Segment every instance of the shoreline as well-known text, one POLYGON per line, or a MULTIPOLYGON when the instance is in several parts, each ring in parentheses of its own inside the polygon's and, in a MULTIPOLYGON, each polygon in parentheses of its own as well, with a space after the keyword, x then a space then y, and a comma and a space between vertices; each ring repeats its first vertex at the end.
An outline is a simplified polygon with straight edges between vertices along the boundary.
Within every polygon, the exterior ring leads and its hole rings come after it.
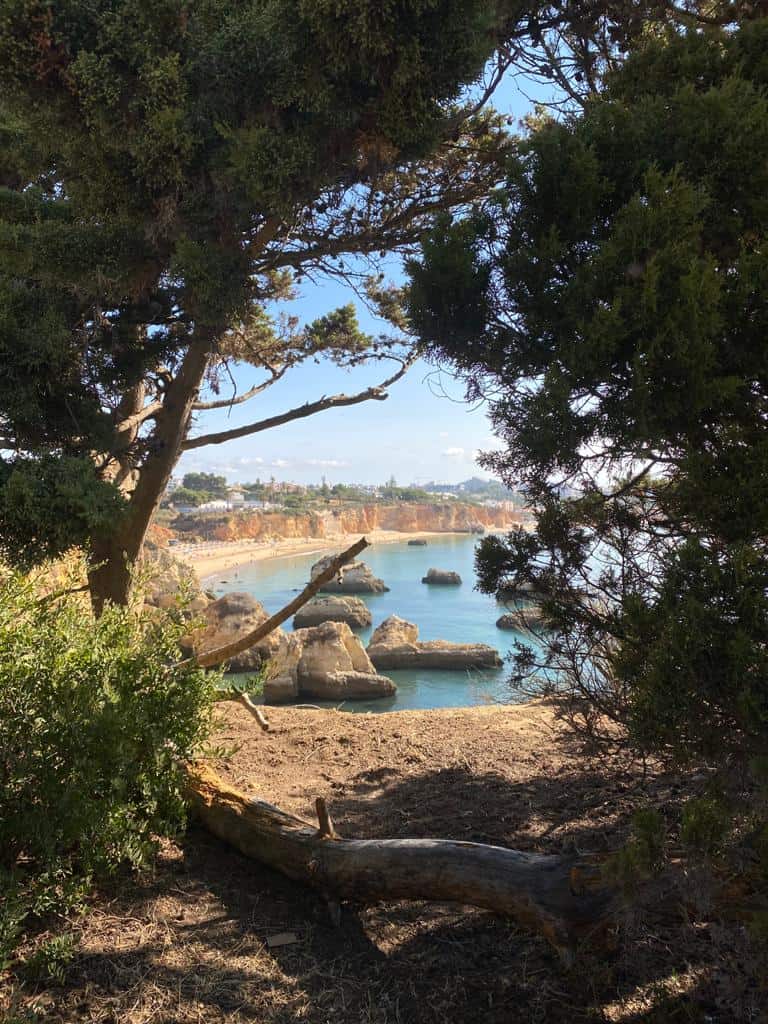
MULTIPOLYGON (((359 535, 355 533, 319 538, 286 538, 269 541, 219 541, 196 544, 176 544, 171 549, 172 553, 195 571, 204 585, 226 572, 237 570, 252 563, 304 554, 324 554, 333 553, 353 542, 359 535)), ((374 530, 363 534, 371 545, 396 543, 419 539, 432 539, 440 537, 469 537, 473 535, 464 532, 434 531, 403 532, 399 531, 374 530)), ((506 528, 494 528, 488 527, 485 534, 506 528)))

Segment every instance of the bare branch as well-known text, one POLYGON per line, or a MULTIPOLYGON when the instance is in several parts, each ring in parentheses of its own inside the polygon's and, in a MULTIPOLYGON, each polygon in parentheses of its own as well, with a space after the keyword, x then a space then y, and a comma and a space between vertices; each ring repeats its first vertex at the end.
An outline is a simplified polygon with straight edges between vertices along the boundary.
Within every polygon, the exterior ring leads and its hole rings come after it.
POLYGON ((193 408, 194 411, 205 411, 223 408, 228 408, 232 406, 241 404, 261 393, 279 380, 283 375, 288 366, 286 366, 278 372, 274 372, 269 379, 251 388, 239 395, 234 395, 229 398, 207 401, 199 401, 194 403, 193 408))
POLYGON ((269 731, 270 727, 268 720, 259 707, 251 701, 247 694, 243 693, 236 698, 237 702, 244 706, 255 719, 260 727, 264 731, 269 731))
POLYGON ((345 564, 370 545, 366 538, 362 537, 333 560, 326 569, 315 577, 296 598, 252 631, 229 643, 203 653, 188 658, 177 664, 174 668, 203 667, 210 667, 218 665, 249 649, 276 629, 316 594, 324 584, 334 578, 345 564))
POLYGON ((244 426, 220 432, 208 434, 186 440, 181 447, 185 451, 212 444, 218 444, 241 437, 247 436, 285 424, 329 409, 351 406, 370 400, 384 401, 388 396, 386 389, 403 377, 415 360, 414 356, 404 360, 399 370, 380 384, 353 395, 340 394, 331 396, 325 396, 314 402, 304 404, 285 413, 244 426))

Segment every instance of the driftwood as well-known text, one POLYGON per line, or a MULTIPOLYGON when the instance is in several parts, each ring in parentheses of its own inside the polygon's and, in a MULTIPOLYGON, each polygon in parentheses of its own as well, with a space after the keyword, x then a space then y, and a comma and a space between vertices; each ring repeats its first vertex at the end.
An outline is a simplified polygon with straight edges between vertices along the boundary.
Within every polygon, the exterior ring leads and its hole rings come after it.
POLYGON ((409 899, 447 901, 485 908, 514 919, 546 937, 569 961, 579 943, 608 923, 612 906, 611 893, 600 885, 598 869, 582 858, 526 853, 489 845, 433 839, 354 840, 338 837, 322 797, 316 803, 320 828, 240 791, 223 781, 209 766, 199 763, 187 766, 186 796, 204 827, 242 853, 320 891, 333 909, 342 900, 409 899))

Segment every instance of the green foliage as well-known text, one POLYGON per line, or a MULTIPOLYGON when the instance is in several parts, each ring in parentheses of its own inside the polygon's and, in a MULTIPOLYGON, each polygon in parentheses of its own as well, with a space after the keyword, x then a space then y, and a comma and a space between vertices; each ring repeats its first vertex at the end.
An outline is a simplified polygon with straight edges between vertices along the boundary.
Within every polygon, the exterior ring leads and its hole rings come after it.
POLYGON ((10 462, 0 461, 0 553, 5 560, 18 567, 27 568, 48 558, 55 558, 65 553, 71 546, 86 543, 92 534, 111 529, 123 513, 125 502, 119 492, 99 478, 91 459, 70 456, 45 456, 37 459, 16 459, 10 462))
MULTIPOLYGON (((478 142, 500 144, 500 125, 491 118, 471 118, 460 126, 468 145, 454 146, 456 102, 525 11, 516 0, 416 0, 408 3, 211 0, 190 5, 186 0, 94 0, 0 0, 0 392, 0 446, 36 458, 94 458, 104 481, 122 481, 177 455, 180 444, 149 419, 143 429, 119 428, 146 402, 166 407, 164 429, 205 379, 216 392, 226 359, 246 359, 270 378, 307 359, 325 356, 345 364, 381 352, 359 329, 352 308, 344 306, 299 331, 290 317, 273 316, 267 304, 290 296, 294 273, 346 274, 337 261, 413 243, 414 227, 444 194, 449 206, 483 187, 484 175, 464 172, 490 163, 478 142), (179 382, 180 367, 191 350, 193 367, 179 382), (394 217, 390 193, 406 198, 394 217), (447 137, 452 145, 435 155, 447 137)), ((60 536, 73 521, 72 543, 80 543, 82 519, 42 508, 34 511, 35 523, 57 520, 60 536)), ((148 512, 143 507, 129 544, 119 531, 113 550, 131 550, 148 512)), ((15 549, 18 518, 6 522, 8 547, 15 549)), ((161 491, 168 474, 153 471, 144 476, 161 491)), ((92 525, 100 550, 107 545, 101 523, 92 525)), ((155 497, 147 487, 139 490, 146 506, 155 497)))
POLYGON ((768 326, 768 19, 761 18, 728 32, 674 33, 650 40, 604 83, 578 116, 536 120, 507 166, 495 203, 460 220, 438 219, 418 261, 410 264, 409 314, 429 354, 448 360, 466 376, 469 397, 489 395, 493 427, 506 446, 483 459, 511 487, 521 484, 536 510, 536 531, 483 542, 478 559, 480 586, 488 592, 526 584, 537 591, 551 634, 519 652, 518 678, 542 681, 565 697, 573 721, 607 744, 623 733, 600 728, 607 718, 619 722, 633 747, 683 762, 704 758, 726 767, 768 754, 768 556, 764 547, 768 526, 768 367, 765 342, 768 326))
POLYGON ((339 356, 343 354, 346 357, 364 352, 372 345, 372 338, 360 331, 354 304, 349 304, 317 319, 306 327, 306 341, 313 351, 322 351, 339 356))
POLYGON ((191 489, 183 486, 175 489, 168 497, 168 501, 176 505, 190 505, 196 507, 214 499, 217 496, 210 492, 205 490, 191 489))
POLYGON ((723 846, 731 827, 731 815, 723 800, 717 794, 690 799, 683 808, 680 835, 682 843, 691 850, 703 856, 714 856, 723 846))
POLYGON ((184 475, 182 482, 183 488, 192 491, 200 491, 221 497, 225 497, 227 490, 227 480, 225 476, 202 472, 192 472, 184 475))
POLYGON ((664 817, 654 808, 642 808, 635 812, 632 819, 632 836, 625 846, 610 857, 606 865, 606 875, 614 879, 622 888, 627 897, 631 897, 641 880, 658 873, 664 865, 667 829, 664 817))
POLYGON ((27 958, 24 964, 24 976, 34 982, 54 982, 62 985, 66 978, 67 970, 74 957, 76 950, 76 941, 74 936, 70 933, 65 932, 48 938, 37 946, 31 956, 27 958))
MULTIPOLYGON (((80 906, 92 879, 112 872, 122 865, 141 866, 151 857, 156 836, 172 834, 184 821, 180 764, 198 751, 208 732, 217 676, 198 669, 170 669, 179 656, 178 642, 185 626, 157 616, 143 617, 133 610, 111 607, 95 622, 79 596, 41 597, 40 583, 2 569, 0 581, 0 868, 4 897, 0 911, 0 960, 8 960, 29 919, 64 913, 80 906)), ((44 955, 47 964, 62 960, 58 946, 44 955)))

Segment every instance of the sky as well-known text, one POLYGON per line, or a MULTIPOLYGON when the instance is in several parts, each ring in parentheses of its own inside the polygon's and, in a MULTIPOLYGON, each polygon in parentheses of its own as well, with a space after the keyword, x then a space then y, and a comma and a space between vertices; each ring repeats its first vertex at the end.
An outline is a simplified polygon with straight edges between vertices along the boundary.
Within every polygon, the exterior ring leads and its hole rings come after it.
MULTIPOLYGON (((232 482, 249 482, 258 478, 310 483, 317 482, 378 484, 394 477, 399 485, 432 481, 457 482, 472 476, 490 476, 476 465, 477 452, 500 446, 492 434, 485 406, 465 403, 463 384, 446 371, 420 361, 390 390, 387 401, 368 401, 356 406, 330 410, 259 434, 193 450, 182 456, 175 475, 199 471, 222 473, 232 482)), ((275 415, 325 395, 355 392, 376 383, 393 371, 375 364, 345 372, 326 362, 293 368, 283 380, 241 406, 201 413, 193 434, 224 430, 275 415)), ((371 334, 392 333, 390 325, 376 319, 342 282, 328 280, 311 285, 304 282, 299 298, 289 309, 307 323, 341 305, 355 301, 361 328, 371 334)), ((519 120, 532 109, 532 102, 513 79, 503 82, 493 98, 495 108, 519 120)), ((243 365, 233 372, 239 394, 259 380, 258 371, 243 365)), ((394 263, 391 278, 398 280, 398 266, 394 263)))

